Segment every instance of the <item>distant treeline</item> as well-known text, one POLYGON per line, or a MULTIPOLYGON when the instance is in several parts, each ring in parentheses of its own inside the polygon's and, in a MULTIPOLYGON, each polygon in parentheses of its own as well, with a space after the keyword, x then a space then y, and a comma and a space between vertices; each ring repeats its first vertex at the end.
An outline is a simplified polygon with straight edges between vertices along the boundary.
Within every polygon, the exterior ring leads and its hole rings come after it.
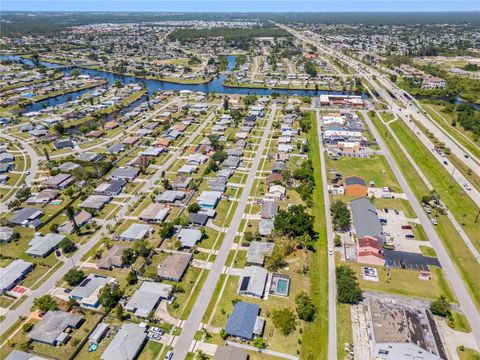
POLYGON ((234 28, 224 28, 202 29, 178 29, 169 34, 169 40, 188 41, 201 38, 224 37, 224 41, 241 41, 250 39, 256 37, 289 37, 292 35, 280 28, 272 27, 259 27, 255 28, 242 29, 234 28))
POLYGON ((46 34, 58 32, 72 26, 101 23, 121 23, 194 20, 219 21, 256 21, 262 23, 272 20, 283 23, 330 24, 361 24, 384 25, 393 24, 397 25, 406 24, 460 24, 465 23, 480 24, 480 12, 407 12, 403 13, 397 12, 367 12, 283 13, 176 13, 154 12, 43 12, 2 11, 2 23, 1 36, 46 34))

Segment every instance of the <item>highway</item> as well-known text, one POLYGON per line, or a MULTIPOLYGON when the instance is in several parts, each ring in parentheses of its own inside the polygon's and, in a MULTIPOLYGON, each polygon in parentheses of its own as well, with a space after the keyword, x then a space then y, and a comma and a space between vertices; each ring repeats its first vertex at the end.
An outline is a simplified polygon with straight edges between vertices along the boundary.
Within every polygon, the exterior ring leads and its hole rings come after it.
POLYGON ((265 128, 263 131, 261 140, 241 195, 239 199, 238 204, 219 251, 204 283, 196 301, 187 319, 184 324, 182 331, 176 342, 173 352, 173 360, 184 360, 186 357, 194 338, 196 331, 200 328, 203 316, 211 299, 222 272, 229 253, 231 249, 240 226, 256 175, 275 116, 277 108, 273 105, 265 128))
MULTIPOLYGON (((0 324, 0 336, 4 333, 17 321, 19 317, 29 313, 29 310, 33 304, 34 299, 46 294, 55 287, 56 282, 62 279, 65 274, 77 264, 82 257, 100 241, 104 234, 108 233, 107 226, 114 226, 116 221, 123 218, 128 211, 129 207, 137 201, 137 196, 132 196, 122 207, 113 219, 108 220, 103 223, 101 228, 96 232, 88 242, 80 246, 77 252, 70 258, 42 284, 37 289, 33 290, 30 294, 16 309, 12 310, 6 315, 4 320, 0 324)), ((161 177, 162 172, 167 170, 178 158, 181 154, 183 150, 179 150, 170 154, 169 158, 165 161, 163 165, 157 169, 154 175, 147 181, 143 184, 141 192, 149 192, 154 185, 155 181, 161 177)), ((201 123, 187 139, 185 142, 186 145, 190 144, 199 135, 214 116, 213 111, 206 120, 201 123)))
POLYGON ((384 155, 389 165, 392 169, 423 227, 434 250, 451 287, 454 291, 463 312, 466 316, 470 324, 474 336, 478 345, 480 346, 480 314, 472 300, 463 280, 454 264, 447 253, 433 226, 413 192, 409 186, 403 174, 394 159, 389 149, 386 145, 366 112, 365 113, 365 120, 384 155))
MULTIPOLYGON (((425 213, 418 200, 417 200, 389 151, 367 114, 365 118, 367 123, 385 156, 406 194, 409 201, 423 226, 430 241, 437 254, 439 260, 450 284, 455 293, 463 312, 469 320, 473 333, 478 345, 480 346, 480 315, 457 269, 448 255, 441 241, 425 213)), ((409 107, 410 111, 405 111, 400 107, 394 104, 392 97, 380 86, 373 80, 373 76, 386 80, 381 74, 373 70, 366 71, 366 66, 342 54, 337 54, 336 51, 329 48, 310 38, 306 38, 297 32, 286 26, 278 24, 276 25, 291 33, 306 42, 315 45, 332 56, 336 57, 340 60, 345 62, 354 69, 361 75, 367 78, 380 96, 389 104, 391 104, 392 111, 408 124, 410 119, 406 116, 421 114, 422 110, 413 105, 409 107)), ((470 158, 466 159, 463 155, 466 153, 455 144, 451 147, 450 140, 445 142, 452 152, 469 166, 474 171, 480 174, 480 168, 476 162, 476 159, 467 152, 470 158)), ((419 120, 427 126, 441 142, 445 138, 444 134, 438 136, 438 131, 433 130, 436 127, 427 125, 431 121, 420 115, 419 120)), ((387 87, 391 86, 387 83, 387 87)))

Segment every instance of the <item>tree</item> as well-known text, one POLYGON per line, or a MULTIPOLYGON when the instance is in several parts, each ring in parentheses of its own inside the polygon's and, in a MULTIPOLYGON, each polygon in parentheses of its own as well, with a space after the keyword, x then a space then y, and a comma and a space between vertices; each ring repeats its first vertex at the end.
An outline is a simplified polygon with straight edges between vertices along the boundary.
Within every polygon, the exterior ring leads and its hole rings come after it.
POLYGON ((137 256, 135 250, 132 248, 128 248, 124 249, 121 259, 123 265, 128 266, 132 265, 135 261, 137 256))
POLYGON ((280 235, 285 235, 293 238, 309 233, 309 234, 313 232, 313 217, 306 212, 306 208, 302 205, 293 205, 287 210, 280 209, 276 217, 275 216, 274 225, 275 231, 280 235))
POLYGON ((78 270, 73 268, 68 271, 64 276, 64 280, 71 286, 76 286, 80 284, 83 280, 85 278, 85 274, 82 270, 78 270))
POLYGON ((135 271, 131 270, 127 275, 126 280, 129 285, 133 285, 137 283, 138 279, 137 275, 136 275, 135 271))
POLYGON ((330 209, 332 216, 332 222, 336 231, 340 231, 344 232, 350 230, 351 220, 350 210, 349 212, 347 205, 340 200, 336 200, 331 206, 330 209))
POLYGON ((34 306, 38 308, 41 311, 46 312, 50 310, 53 311, 58 309, 57 305, 52 296, 48 295, 44 295, 34 300, 34 306))
POLYGON ((287 336, 291 333, 296 329, 296 317, 293 311, 289 308, 283 308, 279 309, 273 310, 272 315, 272 322, 277 329, 283 334, 281 335, 287 336))
POLYGON ((79 228, 75 218, 75 209, 72 207, 74 206, 68 206, 66 209, 67 216, 72 223, 74 228, 74 232, 78 232, 79 228))
POLYGON ((142 241, 137 241, 134 246, 135 251, 138 256, 142 256, 144 258, 148 258, 150 255, 152 251, 152 248, 148 246, 147 242, 144 240, 140 240, 142 241))
POLYGON ((277 244, 275 244, 272 252, 271 255, 266 257, 265 262, 265 267, 270 271, 276 271, 286 266, 287 264, 285 260, 286 254, 285 249, 277 244))
POLYGON ((26 323, 22 326, 22 328, 23 332, 27 333, 31 331, 33 328, 33 324, 29 322, 28 322, 26 323))
POLYGON ((225 330, 226 329, 221 328, 223 329, 221 329, 219 334, 222 339, 225 340, 227 339, 228 335, 225 330))
POLYGON ((77 69, 72 69, 71 72, 71 76, 76 77, 78 77, 80 75, 80 71, 77 69))
POLYGON ((76 250, 76 246, 74 242, 68 238, 64 238, 59 244, 59 246, 63 251, 65 253, 70 253, 76 250))
POLYGON ((121 88, 123 85, 122 81, 120 79, 116 79, 114 82, 113 86, 117 88, 121 88))
POLYGON ((220 141, 220 136, 217 134, 212 134, 208 136, 208 138, 210 142, 210 144, 215 151, 221 150, 223 149, 223 145, 220 141))
POLYGON ((254 339, 252 343, 254 347, 256 347, 258 349, 264 349, 266 346, 264 339, 262 337, 258 337, 254 339))
POLYGON ((346 265, 336 267, 337 300, 341 303, 350 304, 356 304, 363 298, 363 294, 361 289, 357 281, 356 275, 354 271, 351 267, 346 265))
POLYGON ((17 191, 16 196, 20 201, 24 201, 28 199, 31 195, 31 189, 28 187, 25 186, 23 187, 17 191))
POLYGON ((200 205, 196 202, 194 202, 188 206, 187 209, 189 213, 198 213, 201 209, 200 205))
POLYGON ((444 295, 441 295, 438 299, 431 303, 430 308, 431 312, 435 315, 443 317, 447 317, 451 316, 450 304, 449 303, 444 295))
POLYGON ((313 320, 315 316, 315 307, 311 299, 307 294, 306 292, 302 291, 296 297, 295 301, 297 306, 296 311, 297 309, 298 316, 300 319, 308 322, 313 321, 313 320))
POLYGON ((123 293, 119 286, 117 282, 108 283, 100 290, 99 295, 99 300, 100 304, 104 307, 107 312, 111 311, 117 304, 120 299, 123 295, 123 293))
POLYGON ((120 303, 116 305, 115 310, 115 316, 118 318, 116 319, 123 320, 125 316, 125 315, 123 306, 120 303))
POLYGON ((218 163, 222 163, 228 156, 228 155, 225 151, 221 150, 214 153, 211 159, 215 162, 218 163))
POLYGON ((170 222, 164 222, 161 227, 160 230, 160 237, 164 239, 172 237, 174 233, 175 229, 174 224, 170 222))

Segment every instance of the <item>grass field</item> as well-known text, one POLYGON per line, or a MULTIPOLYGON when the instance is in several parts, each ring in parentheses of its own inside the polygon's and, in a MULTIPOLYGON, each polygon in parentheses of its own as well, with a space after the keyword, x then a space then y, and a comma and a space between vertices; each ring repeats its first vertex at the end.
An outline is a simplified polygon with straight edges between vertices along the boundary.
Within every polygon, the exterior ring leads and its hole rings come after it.
POLYGON ((452 314, 454 322, 454 326, 453 328, 458 331, 469 333, 472 331, 467 319, 466 318, 462 313, 457 312, 453 311, 452 314))
POLYGON ((420 249, 423 255, 429 257, 437 257, 435 250, 429 246, 420 246, 420 249))
POLYGON ((350 305, 346 304, 342 304, 338 303, 336 308, 337 310, 337 351, 338 359, 344 359, 347 354, 345 350, 345 343, 352 344, 353 340, 352 331, 352 323, 351 318, 350 305))
POLYGON ((462 348, 458 347, 457 349, 457 353, 460 359, 461 360, 480 360, 480 352, 467 348, 460 349, 462 348))
MULTIPOLYGON (((480 281, 479 266, 475 259, 463 241, 462 241, 452 223, 444 216, 438 218, 438 224, 436 228, 437 233, 441 239, 447 252, 461 273, 468 288, 477 307, 480 308, 480 293, 477 285, 480 281)), ((373 122, 389 148, 401 170, 404 174, 409 185, 417 198, 420 199, 424 194, 428 193, 428 188, 408 160, 403 154, 399 146, 389 133, 384 124, 377 119, 372 119, 373 122)))
POLYGON ((309 156, 312 161, 314 172, 315 187, 312 196, 312 200, 315 205, 312 209, 312 213, 315 217, 314 228, 318 235, 317 241, 315 247, 315 251, 310 268, 311 296, 314 303, 317 309, 317 315, 313 323, 306 324, 302 339, 301 358, 306 360, 323 359, 327 359, 328 349, 328 284, 327 265, 328 261, 327 248, 327 236, 325 226, 325 214, 320 163, 320 157, 318 145, 318 138, 316 128, 317 119, 311 113, 312 125, 309 134, 309 156))

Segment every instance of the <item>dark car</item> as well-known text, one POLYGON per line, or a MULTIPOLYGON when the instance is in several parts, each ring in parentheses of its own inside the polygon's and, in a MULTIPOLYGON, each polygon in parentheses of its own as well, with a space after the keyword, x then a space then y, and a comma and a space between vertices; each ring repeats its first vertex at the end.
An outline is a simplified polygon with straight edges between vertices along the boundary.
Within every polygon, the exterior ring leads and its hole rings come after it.
POLYGON ((414 239, 415 238, 413 234, 407 234, 406 233, 405 238, 411 239, 414 239))

